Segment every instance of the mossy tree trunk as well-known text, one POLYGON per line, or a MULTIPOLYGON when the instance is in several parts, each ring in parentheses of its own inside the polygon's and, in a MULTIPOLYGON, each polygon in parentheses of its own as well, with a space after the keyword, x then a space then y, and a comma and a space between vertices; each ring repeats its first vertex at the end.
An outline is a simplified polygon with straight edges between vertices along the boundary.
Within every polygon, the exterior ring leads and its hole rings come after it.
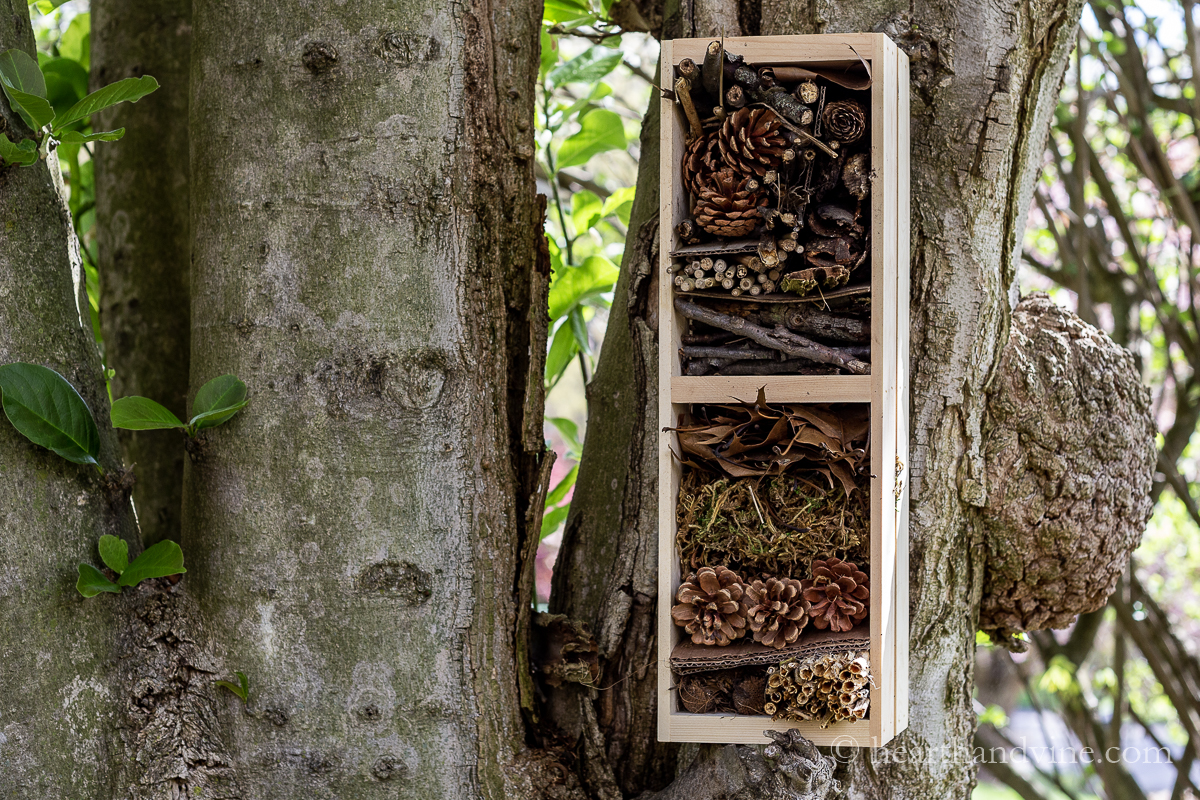
POLYGON ((532 170, 532 92, 541 4, 370 0, 346 4, 278 4, 231 0, 195 6, 190 135, 192 145, 192 387, 230 371, 250 385, 250 407, 191 447, 184 500, 189 592, 198 600, 204 641, 221 664, 249 675, 252 697, 247 710, 231 695, 224 698, 229 764, 242 798, 347 797, 497 798, 529 795, 518 678, 527 674, 517 631, 532 594, 518 567, 539 532, 525 517, 542 458, 541 363, 545 347, 547 267, 536 268, 541 223, 532 170))
MULTIPOLYGON (((180 417, 185 417, 190 355, 190 253, 188 117, 191 28, 190 0, 96 0, 92 3, 91 66, 93 90, 123 78, 153 75, 161 88, 135 105, 124 104, 99 115, 95 129, 126 128, 126 135, 118 146, 94 146, 98 264, 101 287, 101 318, 106 365, 116 371, 112 383, 113 397, 140 395, 159 401, 180 417)), ((120 437, 126 463, 137 466, 134 498, 144 541, 148 544, 167 538, 179 540, 184 452, 178 436, 155 431, 121 431, 120 437)))
MULTIPOLYGON (((664 19, 663 37, 849 32, 886 31, 909 55, 912 68, 912 443, 910 727, 886 751, 864 752, 840 765, 851 797, 967 798, 975 777, 968 751, 976 721, 971 702, 974 641, 984 561, 980 510, 986 503, 980 440, 987 386, 1007 334, 1016 260, 1035 175, 1080 13, 1080 2, 947 3, 935 6, 893 2, 717 1, 641 8, 641 19, 664 19)), ((555 693, 555 717, 575 742, 589 796, 610 799, 664 786, 675 775, 674 750, 654 742, 657 479, 656 378, 658 122, 654 97, 643 133, 638 190, 622 272, 597 373, 589 388, 588 437, 556 573, 552 608, 590 623, 600 647, 603 693, 570 686, 555 693)))
MULTIPOLYGON (((113 778, 114 728, 119 718, 120 687, 113 668, 118 655, 119 612, 115 603, 85 602, 75 589, 77 563, 97 561, 97 538, 106 533, 132 538, 132 519, 120 490, 113 493, 94 467, 72 464, 23 438, 6 419, 0 419, 0 678, 0 797, 108 797, 113 778)), ((78 388, 100 425, 102 465, 110 477, 119 476, 121 461, 115 436, 107 423, 108 406, 99 357, 94 345, 77 248, 54 160, 30 167, 0 166, 0 363, 29 362, 53 368, 78 388)), ((10 0, 0 15, 0 51, 16 47, 32 54, 34 42, 25 0, 10 0)), ((4 132, 15 141, 31 134, 5 100, 0 100, 4 132)))

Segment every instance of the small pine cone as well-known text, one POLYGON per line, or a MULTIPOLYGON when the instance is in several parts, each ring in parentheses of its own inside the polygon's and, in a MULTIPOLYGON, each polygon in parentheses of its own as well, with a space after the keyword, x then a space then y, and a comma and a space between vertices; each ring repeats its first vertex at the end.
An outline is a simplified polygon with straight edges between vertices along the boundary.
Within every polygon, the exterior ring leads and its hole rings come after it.
POLYGON ((782 123, 776 112, 763 108, 742 108, 727 117, 719 133, 719 148, 726 165, 745 176, 756 175, 762 176, 780 164, 783 152, 787 149, 787 142, 781 131, 782 123))
POLYGON ((687 146, 682 163, 682 174, 685 187, 694 197, 698 196, 701 188, 723 167, 717 133, 714 132, 696 139, 687 146))
POLYGON ((684 628, 695 644, 725 646, 746 634, 746 620, 742 603, 744 588, 738 574, 722 566, 714 568, 705 567, 692 574, 680 587, 677 594, 678 603, 671 612, 675 624, 684 628))
POLYGON ((869 608, 869 580, 867 575, 857 569, 856 565, 837 558, 831 558, 824 560, 814 560, 812 567, 813 578, 802 581, 803 597, 811 604, 809 612, 817 629, 828 629, 841 632, 851 630, 854 625, 866 618, 869 608))
POLYGON ((757 207, 760 197, 758 193, 749 191, 746 187, 749 180, 730 169, 724 168, 714 175, 708 183, 702 186, 695 196, 693 215, 698 225, 707 232, 720 237, 740 237, 749 235, 759 223, 760 215, 757 207))
POLYGON ((851 143, 861 138, 866 129, 866 123, 865 110, 861 104, 853 100, 844 100, 830 103, 826 105, 822 118, 823 125, 830 136, 843 143, 851 143))
POLYGON ((756 580, 745 588, 744 604, 749 625, 755 641, 779 649, 795 642, 808 621, 810 604, 802 595, 801 582, 790 578, 769 578, 765 581, 756 580))

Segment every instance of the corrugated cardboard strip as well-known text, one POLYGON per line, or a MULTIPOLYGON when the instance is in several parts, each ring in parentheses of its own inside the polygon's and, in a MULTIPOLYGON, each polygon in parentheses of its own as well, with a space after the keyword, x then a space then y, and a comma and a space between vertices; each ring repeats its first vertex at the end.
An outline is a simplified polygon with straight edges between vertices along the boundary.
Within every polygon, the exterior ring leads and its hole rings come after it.
POLYGON ((834 652, 868 650, 871 641, 865 629, 846 632, 810 631, 802 635, 797 642, 782 649, 777 649, 749 641, 744 641, 724 647, 697 645, 687 640, 682 641, 673 650, 670 659, 671 668, 676 675, 681 675, 746 666, 777 664, 787 659, 834 652))

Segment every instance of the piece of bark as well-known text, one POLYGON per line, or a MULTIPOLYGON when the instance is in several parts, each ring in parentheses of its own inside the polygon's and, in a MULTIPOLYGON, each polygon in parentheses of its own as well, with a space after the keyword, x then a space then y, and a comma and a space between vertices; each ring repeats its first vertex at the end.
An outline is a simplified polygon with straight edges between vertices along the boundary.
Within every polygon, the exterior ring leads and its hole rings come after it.
POLYGON ((870 365, 831 347, 825 346, 794 333, 781 325, 777 326, 773 331, 753 324, 743 318, 719 313, 677 297, 674 304, 678 312, 691 319, 741 334, 767 347, 778 350, 793 357, 804 358, 820 363, 832 364, 846 369, 855 374, 870 374, 870 365))

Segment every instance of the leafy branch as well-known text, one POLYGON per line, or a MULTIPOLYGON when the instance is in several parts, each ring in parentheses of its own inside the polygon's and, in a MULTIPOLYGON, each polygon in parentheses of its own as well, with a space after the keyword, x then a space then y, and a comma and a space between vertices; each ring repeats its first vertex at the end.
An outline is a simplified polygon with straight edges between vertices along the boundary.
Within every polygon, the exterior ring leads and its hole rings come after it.
MULTIPOLYGON (((0 86, 11 107, 34 133, 35 138, 24 138, 14 144, 5 133, 0 133, 0 157, 7 163, 29 166, 39 161, 39 142, 79 145, 95 141, 116 141, 123 137, 125 129, 84 133, 77 129, 85 119, 98 112, 124 102, 135 102, 158 88, 159 84, 152 76, 122 79, 87 95, 69 107, 57 111, 48 98, 47 76, 36 60, 20 49, 10 49, 0 54, 0 86)), ((53 76, 57 79, 63 77, 55 70, 53 76)))
POLYGON ((110 416, 113 427, 129 430, 181 429, 190 437, 194 437, 202 430, 219 426, 230 419, 248 404, 246 385, 234 375, 226 374, 209 381, 198 391, 193 403, 192 416, 186 424, 169 410, 155 401, 145 397, 133 396, 118 399, 112 403, 110 416))
POLYGON ((119 594, 123 587, 133 587, 145 580, 185 573, 182 551, 178 544, 170 540, 164 540, 148 548, 131 563, 128 560, 128 543, 118 537, 105 534, 99 541, 98 548, 102 562, 118 577, 115 582, 94 566, 82 562, 78 567, 77 589, 86 599, 103 592, 119 594))

